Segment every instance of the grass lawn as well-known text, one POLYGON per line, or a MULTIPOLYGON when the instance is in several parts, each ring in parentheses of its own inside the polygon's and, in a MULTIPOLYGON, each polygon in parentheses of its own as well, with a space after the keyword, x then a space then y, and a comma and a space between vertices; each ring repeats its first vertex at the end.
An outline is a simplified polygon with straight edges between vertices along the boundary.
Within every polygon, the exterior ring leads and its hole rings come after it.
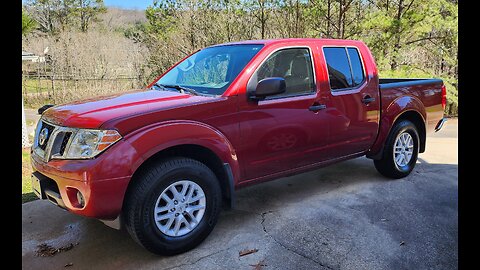
POLYGON ((31 180, 30 175, 32 171, 32 170, 30 162, 30 149, 28 148, 22 148, 22 204, 31 201, 38 199, 38 198, 33 192, 31 185, 31 180))

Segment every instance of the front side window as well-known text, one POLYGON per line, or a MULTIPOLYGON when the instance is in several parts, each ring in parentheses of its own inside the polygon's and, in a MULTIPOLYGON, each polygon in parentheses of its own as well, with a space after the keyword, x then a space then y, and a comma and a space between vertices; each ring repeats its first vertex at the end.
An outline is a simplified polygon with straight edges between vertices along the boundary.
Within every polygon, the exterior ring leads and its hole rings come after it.
POLYGON ((280 50, 274 53, 260 66, 252 77, 249 83, 250 86, 256 86, 257 83, 263 79, 273 77, 281 77, 285 79, 286 85, 286 92, 281 94, 270 96, 268 99, 286 96, 291 96, 311 93, 315 91, 314 79, 310 51, 306 48, 293 48, 280 50))
POLYGON ((364 80, 364 75, 362 63, 357 48, 333 47, 327 47, 322 49, 326 60, 331 90, 336 90, 352 88, 362 84, 364 80))
POLYGON ((230 45, 210 47, 201 50, 187 58, 159 79, 155 84, 168 85, 177 85, 193 89, 200 93, 214 95, 222 95, 224 92, 250 60, 259 52, 263 45, 259 44, 244 44, 240 45, 230 45))

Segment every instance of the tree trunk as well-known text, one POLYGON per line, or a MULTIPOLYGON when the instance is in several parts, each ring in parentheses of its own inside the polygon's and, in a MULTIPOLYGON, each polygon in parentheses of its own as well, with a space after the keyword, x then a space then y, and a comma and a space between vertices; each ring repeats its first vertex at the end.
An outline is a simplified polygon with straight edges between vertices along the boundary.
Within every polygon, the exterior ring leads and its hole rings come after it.
POLYGON ((265 13, 264 4, 262 0, 261 3, 262 1, 261 8, 261 20, 260 18, 261 24, 261 39, 265 39, 265 29, 266 25, 264 24, 266 24, 265 13))
POLYGON ((395 36, 395 42, 393 48, 393 53, 391 61, 391 69, 392 71, 397 69, 398 67, 398 54, 401 48, 401 23, 403 8, 403 0, 399 0, 398 6, 398 10, 396 18, 396 21, 397 25, 396 25, 394 34, 395 36))
POLYGON ((300 11, 299 0, 297 0, 296 3, 295 21, 295 37, 299 37, 300 36, 299 33, 300 15, 300 11))
POLYGON ((327 0, 327 28, 326 30, 327 38, 331 38, 331 31, 330 33, 331 25, 331 21, 330 23, 331 17, 331 0, 327 0))
POLYGON ((343 12, 344 0, 339 0, 339 10, 338 14, 337 33, 337 38, 341 38, 342 28, 342 16, 343 12))

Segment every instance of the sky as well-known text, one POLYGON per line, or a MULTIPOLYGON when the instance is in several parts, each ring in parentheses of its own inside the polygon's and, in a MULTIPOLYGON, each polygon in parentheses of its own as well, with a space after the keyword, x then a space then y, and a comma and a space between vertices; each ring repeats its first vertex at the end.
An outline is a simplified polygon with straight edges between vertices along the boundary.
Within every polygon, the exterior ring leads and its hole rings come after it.
POLYGON ((104 3, 107 7, 112 6, 131 9, 141 9, 143 10, 147 8, 147 6, 152 5, 152 4, 154 0, 104 0, 104 3))

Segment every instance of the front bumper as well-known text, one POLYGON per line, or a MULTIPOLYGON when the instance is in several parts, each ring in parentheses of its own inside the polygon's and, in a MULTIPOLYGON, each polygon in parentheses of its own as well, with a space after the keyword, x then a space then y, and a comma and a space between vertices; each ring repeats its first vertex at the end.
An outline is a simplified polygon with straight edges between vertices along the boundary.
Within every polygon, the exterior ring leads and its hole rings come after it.
POLYGON ((132 174, 131 170, 132 166, 132 161, 136 153, 128 143, 124 142, 119 142, 94 159, 86 160, 51 160, 47 162, 43 161, 40 157, 33 153, 31 156, 31 162, 33 170, 32 179, 32 187, 39 198, 48 200, 58 206, 76 214, 89 217, 106 220, 112 220, 118 217, 121 211, 126 190, 132 174))
POLYGON ((34 193, 41 199, 45 199, 62 208, 79 215, 95 218, 109 220, 114 219, 120 214, 123 201, 123 195, 130 179, 129 177, 105 180, 88 184, 84 182, 76 181, 68 179, 58 176, 48 177, 37 171, 32 174, 32 185, 34 189, 34 193), (77 195, 78 191, 82 194, 83 202, 77 195), (34 184, 35 181, 39 184, 34 184))

